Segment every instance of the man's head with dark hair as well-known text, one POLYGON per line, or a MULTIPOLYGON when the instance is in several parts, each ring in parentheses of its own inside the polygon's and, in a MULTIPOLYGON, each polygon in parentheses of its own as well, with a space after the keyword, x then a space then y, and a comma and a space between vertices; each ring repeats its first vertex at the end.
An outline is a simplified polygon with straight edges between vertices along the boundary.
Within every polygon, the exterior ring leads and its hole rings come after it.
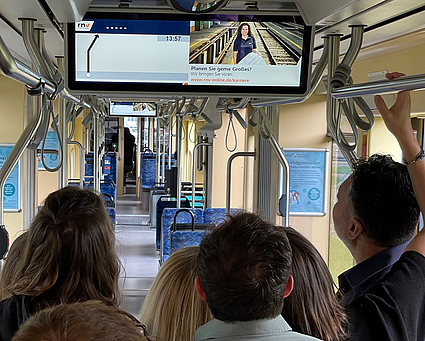
POLYGON ((408 171, 406 166, 396 162, 388 155, 379 155, 375 154, 367 159, 361 159, 353 166, 353 173, 340 187, 338 195, 338 201, 334 208, 334 215, 335 228, 339 236, 353 253, 350 243, 358 235, 354 232, 350 234, 346 233, 354 223, 360 224, 362 232, 366 235, 375 246, 386 248, 402 244, 412 238, 418 223, 419 215, 419 210, 408 171))
POLYGON ((199 277, 196 281, 197 291, 201 287, 200 298, 205 298, 214 317, 224 322, 249 321, 276 317, 282 310, 284 297, 288 295, 292 288, 292 279, 289 275, 291 260, 291 247, 283 229, 261 219, 258 215, 250 213, 241 213, 230 217, 210 233, 206 235, 200 245, 200 251, 198 257, 198 269, 199 277))

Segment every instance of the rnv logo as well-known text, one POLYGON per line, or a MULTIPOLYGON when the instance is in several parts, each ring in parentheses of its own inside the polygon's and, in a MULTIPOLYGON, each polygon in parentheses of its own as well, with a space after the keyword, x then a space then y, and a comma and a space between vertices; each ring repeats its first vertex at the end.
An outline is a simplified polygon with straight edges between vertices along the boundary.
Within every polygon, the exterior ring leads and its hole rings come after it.
POLYGON ((75 30, 81 32, 89 32, 93 26, 94 22, 95 21, 82 21, 80 22, 76 22, 75 25, 75 30))

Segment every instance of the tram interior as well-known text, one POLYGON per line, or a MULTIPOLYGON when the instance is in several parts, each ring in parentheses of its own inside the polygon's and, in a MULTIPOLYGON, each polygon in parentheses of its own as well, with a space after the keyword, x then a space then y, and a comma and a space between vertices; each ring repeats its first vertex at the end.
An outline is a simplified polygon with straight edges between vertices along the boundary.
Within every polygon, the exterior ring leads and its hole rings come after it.
MULTIPOLYGON (((386 153, 401 161, 402 155, 396 139, 389 133, 373 105, 372 95, 385 92, 387 104, 394 102, 394 92, 410 86, 402 78, 385 89, 385 72, 399 71, 411 78, 425 73, 423 58, 425 51, 425 7, 422 0, 348 0, 300 1, 269 0, 247 1, 231 0, 212 14, 241 16, 278 15, 302 18, 308 28, 314 27, 310 54, 302 54, 298 41, 304 30, 296 20, 277 29, 252 26, 260 55, 271 57, 263 63, 271 67, 297 65, 300 58, 306 63, 304 93, 266 93, 261 87, 232 89, 222 85, 225 95, 191 83, 191 92, 177 93, 185 87, 172 88, 156 84, 156 92, 147 87, 109 87, 100 82, 100 88, 87 86, 76 90, 68 88, 69 67, 68 43, 65 26, 80 22, 91 13, 121 14, 182 14, 164 0, 0 0, 0 65, 2 72, 0 79, 0 150, 2 163, 13 168, 20 159, 15 201, 1 209, 2 223, 8 232, 10 243, 25 230, 48 194, 72 182, 78 186, 88 185, 100 191, 112 184, 112 192, 104 192, 116 226, 117 248, 125 269, 120 284, 124 294, 123 308, 136 316, 158 270, 168 256, 163 250, 164 238, 156 220, 158 199, 174 203, 173 213, 182 206, 197 209, 220 209, 220 215, 240 209, 258 212, 273 223, 292 226, 314 243, 335 276, 353 265, 353 258, 335 234, 331 213, 338 186, 351 172, 350 164, 360 157, 378 153, 386 153), (54 114, 59 116, 58 131, 49 126, 44 154, 53 160, 51 164, 38 164, 41 147, 28 149, 23 132, 36 111, 43 105, 35 95, 55 93, 57 89, 62 89, 52 104, 54 114), (288 172, 285 159, 300 157, 304 154, 310 156, 318 152, 323 159, 318 181, 304 168, 304 173, 288 172), (353 111, 343 113, 340 123, 337 119, 340 98, 363 98, 366 108, 356 102, 360 125, 353 125, 353 111), (276 56, 266 51, 267 43, 261 32, 279 30, 286 47, 276 56), (351 67, 340 85, 331 82, 340 61, 351 67), (61 138, 64 154, 59 156, 57 134, 71 138, 61 138), (21 153, 11 153, 12 147, 20 145, 21 153), (112 109, 113 104, 127 108, 117 112, 112 109), (48 171, 58 166, 57 158, 63 161, 58 170, 48 171), (306 176, 310 185, 299 183, 306 176), (355 90, 353 84, 362 84, 355 90)), ((231 49, 238 23, 217 21, 198 21, 189 28, 194 32, 189 41, 191 65, 216 64, 234 67, 233 53, 220 55, 225 46, 231 49)), ((425 95, 418 81, 412 87, 412 122, 422 147, 424 140, 425 95)), ((9 175, 2 167, 2 202, 15 198, 4 179, 9 175)), ((144 46, 144 53, 136 56, 140 59, 155 50, 156 46, 144 46)), ((112 50, 109 54, 102 51, 104 60, 125 52, 112 50)), ((122 62, 114 66, 119 70, 127 66, 122 62)), ((93 64, 91 75, 93 80, 96 71, 93 64)))

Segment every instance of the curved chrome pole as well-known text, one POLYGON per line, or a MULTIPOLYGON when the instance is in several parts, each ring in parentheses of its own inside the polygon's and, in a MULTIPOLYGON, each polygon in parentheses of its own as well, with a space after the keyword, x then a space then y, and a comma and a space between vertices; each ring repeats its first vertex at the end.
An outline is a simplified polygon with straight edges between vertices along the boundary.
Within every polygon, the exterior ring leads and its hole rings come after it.
POLYGON ((0 225, 4 225, 4 211, 3 207, 4 201, 3 194, 4 196, 4 186, 8 177, 30 142, 41 122, 42 114, 43 109, 40 109, 31 119, 27 126, 23 132, 15 145, 0 170, 0 225))
POLYGON ((226 213, 229 214, 230 212, 230 208, 231 202, 230 204, 231 194, 231 167, 233 160, 237 157, 243 156, 246 157, 254 157, 256 156, 256 152, 236 152, 229 157, 227 164, 227 172, 226 193, 226 213))
POLYGON ((196 168, 195 166, 196 162, 196 153, 198 148, 202 146, 212 146, 212 143, 204 142, 203 142, 196 145, 193 150, 192 157, 193 164, 192 169, 192 208, 195 208, 195 186, 196 168))
MULTIPOLYGON (((283 168, 284 176, 282 187, 284 188, 285 193, 283 193, 284 203, 284 212, 280 211, 280 206, 278 210, 284 217, 284 226, 289 227, 289 204, 290 182, 290 171, 289 164, 279 144, 275 135, 271 133, 269 140, 276 155, 279 161, 283 168)), ((279 192, 279 200, 282 198, 282 194, 279 192)))
MULTIPOLYGON (((326 114, 328 128, 335 142, 337 139, 335 123, 336 112, 338 108, 338 102, 332 98, 330 91, 330 86, 328 83, 326 114)), ((332 35, 328 38, 330 38, 330 45, 328 57, 329 62, 328 63, 328 71, 329 79, 333 75, 336 68, 339 62, 340 39, 340 35, 332 35)))
POLYGON ((19 18, 22 22, 22 32, 23 36, 24 44, 36 69, 39 74, 48 79, 52 79, 50 74, 49 69, 45 62, 41 52, 41 49, 36 42, 34 38, 34 23, 37 19, 27 18, 19 18))
POLYGON ((342 61, 342 63, 347 65, 351 68, 360 51, 362 45, 363 39, 363 35, 365 26, 363 25, 354 25, 352 26, 351 27, 351 38, 349 47, 342 61))

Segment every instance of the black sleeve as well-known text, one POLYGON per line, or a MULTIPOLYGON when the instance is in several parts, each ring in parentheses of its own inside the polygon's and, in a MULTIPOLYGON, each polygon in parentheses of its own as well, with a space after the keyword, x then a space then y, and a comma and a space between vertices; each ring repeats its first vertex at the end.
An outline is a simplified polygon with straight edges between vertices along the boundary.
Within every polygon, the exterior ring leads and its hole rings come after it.
POLYGON ((407 251, 400 258, 393 266, 390 272, 365 295, 354 302, 347 311, 349 317, 351 340, 356 341, 379 340, 398 341, 403 340, 408 341, 425 340, 425 257, 414 251, 407 251))
POLYGON ((27 301, 30 299, 25 296, 17 295, 19 296, 13 296, 0 302, 0 341, 10 341, 16 332, 19 328, 29 317, 27 301))

